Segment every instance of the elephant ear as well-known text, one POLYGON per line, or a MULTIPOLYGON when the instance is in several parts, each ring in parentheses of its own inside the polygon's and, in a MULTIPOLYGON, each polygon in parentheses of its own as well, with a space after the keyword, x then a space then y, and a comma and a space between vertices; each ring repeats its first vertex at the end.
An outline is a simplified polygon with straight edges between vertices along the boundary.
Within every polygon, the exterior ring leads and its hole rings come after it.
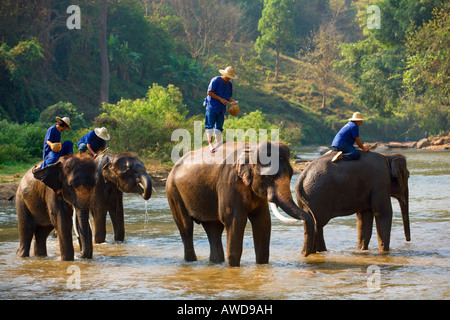
POLYGON ((61 191, 63 186, 62 181, 62 163, 58 161, 54 164, 48 166, 41 169, 35 170, 33 173, 34 177, 39 180, 52 189, 57 193, 61 191))
POLYGON ((236 168, 238 175, 242 180, 247 187, 252 183, 253 177, 252 173, 251 160, 255 160, 250 158, 255 155, 253 151, 250 148, 246 147, 241 153, 238 158, 237 161, 236 168))
POLYGON ((406 159, 401 156, 397 156, 399 157, 394 157, 391 161, 391 175, 392 177, 397 179, 399 187, 402 188, 402 187, 406 182, 409 177, 409 171, 407 170, 406 159))
POLYGON ((245 185, 246 186, 248 187, 252 182, 253 177, 252 176, 252 172, 251 168, 249 164, 238 164, 237 167, 238 176, 241 178, 245 185))
POLYGON ((105 180, 105 182, 110 182, 117 186, 118 182, 118 179, 116 174, 113 170, 111 162, 107 162, 102 169, 102 174, 105 180))

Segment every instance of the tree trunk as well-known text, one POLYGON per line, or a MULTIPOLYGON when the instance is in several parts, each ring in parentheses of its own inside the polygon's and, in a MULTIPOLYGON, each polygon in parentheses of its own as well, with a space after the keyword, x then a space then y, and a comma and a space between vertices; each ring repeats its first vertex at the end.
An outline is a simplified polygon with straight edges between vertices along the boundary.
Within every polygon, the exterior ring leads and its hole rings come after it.
POLYGON ((102 0, 100 6, 99 32, 100 46, 101 72, 101 79, 100 98, 99 105, 101 106, 103 102, 109 103, 109 83, 110 77, 108 56, 107 47, 107 10, 108 12, 107 4, 107 0, 102 0))
POLYGON ((324 109, 326 108, 326 103, 327 93, 325 92, 323 92, 323 99, 321 108, 324 109))
POLYGON ((278 78, 279 64, 279 52, 280 50, 278 45, 277 44, 276 53, 276 57, 275 74, 275 82, 278 82, 278 78))

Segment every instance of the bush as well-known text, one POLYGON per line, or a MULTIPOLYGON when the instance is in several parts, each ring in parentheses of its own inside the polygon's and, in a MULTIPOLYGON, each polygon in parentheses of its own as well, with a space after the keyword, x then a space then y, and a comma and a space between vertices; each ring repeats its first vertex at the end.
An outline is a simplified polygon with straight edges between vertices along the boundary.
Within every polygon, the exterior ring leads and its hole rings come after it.
MULTIPOLYGON (((45 134, 50 126, 56 124, 56 120, 53 124, 47 124, 39 122, 32 124, 27 123, 21 124, 4 120, 0 120, 0 163, 33 162, 37 162, 42 159, 45 134)), ((76 145, 83 135, 87 133, 90 129, 84 128, 85 129, 71 130, 72 131, 66 130, 62 135, 61 143, 70 139, 74 144, 74 153, 77 153, 76 145)))
POLYGON ((47 125, 48 127, 56 124, 55 118, 56 116, 63 117, 69 117, 71 121, 71 128, 74 130, 87 127, 86 122, 84 118, 84 114, 79 112, 78 110, 72 103, 68 102, 59 101, 59 102, 53 105, 48 107, 40 113, 39 121, 47 125))
MULTIPOLYGON (((259 129, 267 129, 267 140, 271 140, 271 129, 280 129, 268 121, 265 116, 259 109, 248 114, 244 113, 243 117, 233 117, 229 116, 224 123, 224 139, 226 139, 227 135, 226 133, 227 129, 232 129, 236 130, 239 129, 243 129, 237 137, 236 135, 235 141, 242 141, 244 135, 249 129, 253 129, 256 131, 258 142, 260 138, 259 135, 259 129)), ((245 137, 246 141, 250 141, 248 135, 245 137)))
POLYGON ((171 137, 173 131, 178 128, 188 127, 186 116, 188 112, 186 106, 182 102, 182 96, 178 88, 170 84, 165 88, 157 84, 153 84, 149 89, 145 98, 133 100, 123 99, 114 104, 104 104, 102 108, 103 113, 94 121, 97 126, 106 126, 111 136, 109 144, 110 148, 115 152, 133 152, 142 156, 150 156, 165 161, 169 161, 173 144, 171 137))
POLYGON ((43 141, 47 129, 42 123, 30 124, 27 123, 21 124, 10 122, 6 120, 2 120, 0 123, 0 162, 4 163, 7 162, 28 162, 36 160, 42 157, 43 147, 43 141))

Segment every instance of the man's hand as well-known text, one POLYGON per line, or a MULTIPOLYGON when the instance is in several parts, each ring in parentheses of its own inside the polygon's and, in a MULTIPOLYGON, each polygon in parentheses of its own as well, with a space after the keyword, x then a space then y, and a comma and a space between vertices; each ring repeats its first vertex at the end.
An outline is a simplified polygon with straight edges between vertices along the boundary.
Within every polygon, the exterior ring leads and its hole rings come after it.
POLYGON ((364 145, 360 138, 358 137, 356 138, 355 139, 355 140, 357 144, 363 152, 369 152, 369 149, 364 147, 364 145))

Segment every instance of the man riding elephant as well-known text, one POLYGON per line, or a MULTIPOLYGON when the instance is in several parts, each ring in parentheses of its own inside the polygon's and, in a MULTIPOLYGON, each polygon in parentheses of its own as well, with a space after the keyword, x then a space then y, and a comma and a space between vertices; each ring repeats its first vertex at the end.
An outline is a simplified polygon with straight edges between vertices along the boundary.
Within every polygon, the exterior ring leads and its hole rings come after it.
POLYGON ((110 136, 106 128, 102 127, 103 128, 96 128, 88 133, 79 140, 78 145, 79 152, 89 152, 92 157, 97 157, 99 152, 106 150, 106 142, 110 140, 110 136))
POLYGON ((355 112, 352 117, 353 118, 348 119, 349 121, 336 135, 332 143, 332 149, 339 152, 333 157, 332 162, 335 162, 339 160, 349 161, 350 160, 358 160, 360 157, 360 152, 355 149, 353 145, 356 142, 363 152, 367 152, 370 150, 365 147, 359 136, 359 127, 364 121, 362 114, 359 112, 355 112))
POLYGON ((68 129, 71 130, 70 123, 70 119, 67 117, 59 118, 61 117, 56 117, 57 124, 53 126, 48 129, 44 140, 43 155, 43 162, 39 168, 43 168, 52 164, 56 163, 61 156, 69 155, 73 154, 73 142, 69 140, 66 141, 62 144, 60 143, 61 139, 61 132, 62 132, 68 129))

